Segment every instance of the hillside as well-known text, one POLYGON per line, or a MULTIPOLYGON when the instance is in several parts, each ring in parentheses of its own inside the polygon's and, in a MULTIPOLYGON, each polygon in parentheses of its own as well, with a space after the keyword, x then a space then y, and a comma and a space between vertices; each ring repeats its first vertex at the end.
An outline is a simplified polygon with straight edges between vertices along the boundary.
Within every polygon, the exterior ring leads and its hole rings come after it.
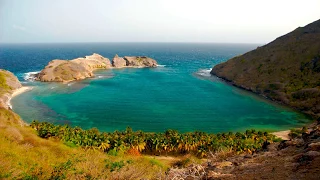
POLYGON ((320 118, 320 20, 318 20, 304 27, 300 27, 289 33, 276 39, 268 44, 249 52, 231 59, 226 62, 217 65, 212 69, 211 74, 215 75, 225 80, 230 82, 234 85, 259 94, 299 110, 316 118, 320 118))
POLYGON ((9 108, 9 101, 14 90, 15 90, 22 87, 21 83, 19 81, 15 75, 10 72, 2 69, 0 69, 0 107, 7 109, 9 108))
POLYGON ((136 179, 138 178, 151 179, 155 177, 162 178, 164 174, 158 172, 164 172, 168 167, 170 162, 166 161, 160 161, 152 157, 144 156, 138 156, 127 154, 123 151, 112 151, 108 154, 91 147, 87 147, 79 148, 63 142, 55 138, 48 138, 44 139, 38 136, 36 130, 24 123, 22 119, 18 115, 8 108, 8 103, 15 90, 22 88, 19 80, 11 72, 0 69, 0 146, 0 179, 136 179))
MULTIPOLYGON (((277 178, 284 179, 319 179, 320 145, 320 124, 314 124, 308 128, 294 131, 291 136, 292 140, 279 142, 274 136, 266 132, 251 130, 241 133, 230 133, 209 134, 202 132, 179 133, 173 130, 168 130, 164 133, 145 133, 141 131, 134 132, 129 128, 122 132, 116 131, 112 133, 101 133, 95 128, 84 130, 78 127, 73 128, 67 125, 55 125, 44 122, 40 123, 35 121, 30 126, 23 123, 19 116, 10 110, 0 106, 0 179, 273 179, 277 178)), ((10 73, 4 70, 5 76, 0 90, 11 95, 19 81, 10 73)))

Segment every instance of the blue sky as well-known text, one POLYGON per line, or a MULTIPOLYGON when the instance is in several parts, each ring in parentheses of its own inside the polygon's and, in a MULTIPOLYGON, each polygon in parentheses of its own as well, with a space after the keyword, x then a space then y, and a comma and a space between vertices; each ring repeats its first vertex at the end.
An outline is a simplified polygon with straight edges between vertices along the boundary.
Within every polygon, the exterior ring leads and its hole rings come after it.
POLYGON ((231 43, 267 43, 284 34, 300 26, 304 26, 320 18, 320 0, 303 1, 299 0, 270 0, 266 1, 248 0, 145 0, 28 0, 0 0, 0 43, 74 42, 208 42, 231 43))

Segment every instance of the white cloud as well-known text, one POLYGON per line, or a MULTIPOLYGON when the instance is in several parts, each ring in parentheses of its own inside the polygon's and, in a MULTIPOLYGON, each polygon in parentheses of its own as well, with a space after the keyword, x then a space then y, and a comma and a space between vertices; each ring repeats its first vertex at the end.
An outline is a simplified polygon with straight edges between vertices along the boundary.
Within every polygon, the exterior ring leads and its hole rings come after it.
POLYGON ((18 25, 14 24, 12 27, 17 30, 24 31, 26 31, 26 28, 23 26, 18 25))

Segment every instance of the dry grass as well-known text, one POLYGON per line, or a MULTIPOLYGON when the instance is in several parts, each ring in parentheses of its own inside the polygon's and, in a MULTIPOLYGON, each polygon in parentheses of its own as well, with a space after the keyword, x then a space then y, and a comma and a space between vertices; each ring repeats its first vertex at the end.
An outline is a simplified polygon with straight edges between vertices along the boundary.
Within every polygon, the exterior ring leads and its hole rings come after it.
POLYGON ((22 125, 24 124, 20 117, 12 111, 8 110, 4 108, 0 107, 0 127, 3 127, 9 125, 22 125))
MULTIPOLYGON (((0 129, 0 179, 87 179, 147 179, 162 178, 168 166, 160 161, 156 163, 151 158, 142 156, 134 156, 121 153, 115 156, 106 154, 96 150, 87 150, 80 148, 71 148, 54 139, 42 139, 36 135, 36 131, 29 127, 14 123, 3 116, 0 119, 1 124, 0 129)), ((0 111, 3 114, 9 115, 14 117, 15 114, 6 110, 8 112, 0 111)))

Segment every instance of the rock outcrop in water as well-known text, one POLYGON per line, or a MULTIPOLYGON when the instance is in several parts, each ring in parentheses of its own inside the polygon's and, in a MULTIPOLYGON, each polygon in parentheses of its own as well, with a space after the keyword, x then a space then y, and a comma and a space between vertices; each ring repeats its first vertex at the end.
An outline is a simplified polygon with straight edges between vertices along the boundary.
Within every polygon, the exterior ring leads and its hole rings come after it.
POLYGON ((120 57, 117 55, 116 54, 112 61, 112 66, 116 68, 131 67, 157 67, 157 63, 154 59, 144 56, 124 56, 124 58, 120 57))
POLYGON ((94 76, 93 71, 99 69, 123 68, 124 67, 157 67, 157 62, 153 59, 147 57, 141 56, 126 57, 122 58, 117 55, 112 59, 112 64, 109 59, 102 56, 98 54, 94 53, 93 55, 87 56, 83 58, 79 58, 71 60, 54 60, 50 61, 48 65, 38 74, 36 75, 35 80, 46 82, 68 82, 76 80, 81 80, 90 77, 94 76))
POLYGON ((22 86, 20 82, 16 76, 12 73, 8 71, 0 69, 0 108, 10 109, 9 108, 9 102, 14 91, 15 90, 21 88, 22 86))
POLYGON ((243 55, 235 57, 221 64, 216 65, 212 70, 211 74, 215 75, 225 80, 230 82, 234 85, 259 94, 297 109, 315 117, 320 117, 320 19, 304 27, 300 27, 293 31, 283 36, 264 46, 258 48, 243 55))
POLYGON ((125 62, 124 58, 120 57, 116 54, 112 61, 112 66, 117 68, 121 68, 126 66, 126 60, 125 62))
POLYGON ((157 62, 155 60, 148 57, 142 56, 125 56, 124 58, 126 61, 126 65, 130 67, 155 67, 157 66, 157 62))

